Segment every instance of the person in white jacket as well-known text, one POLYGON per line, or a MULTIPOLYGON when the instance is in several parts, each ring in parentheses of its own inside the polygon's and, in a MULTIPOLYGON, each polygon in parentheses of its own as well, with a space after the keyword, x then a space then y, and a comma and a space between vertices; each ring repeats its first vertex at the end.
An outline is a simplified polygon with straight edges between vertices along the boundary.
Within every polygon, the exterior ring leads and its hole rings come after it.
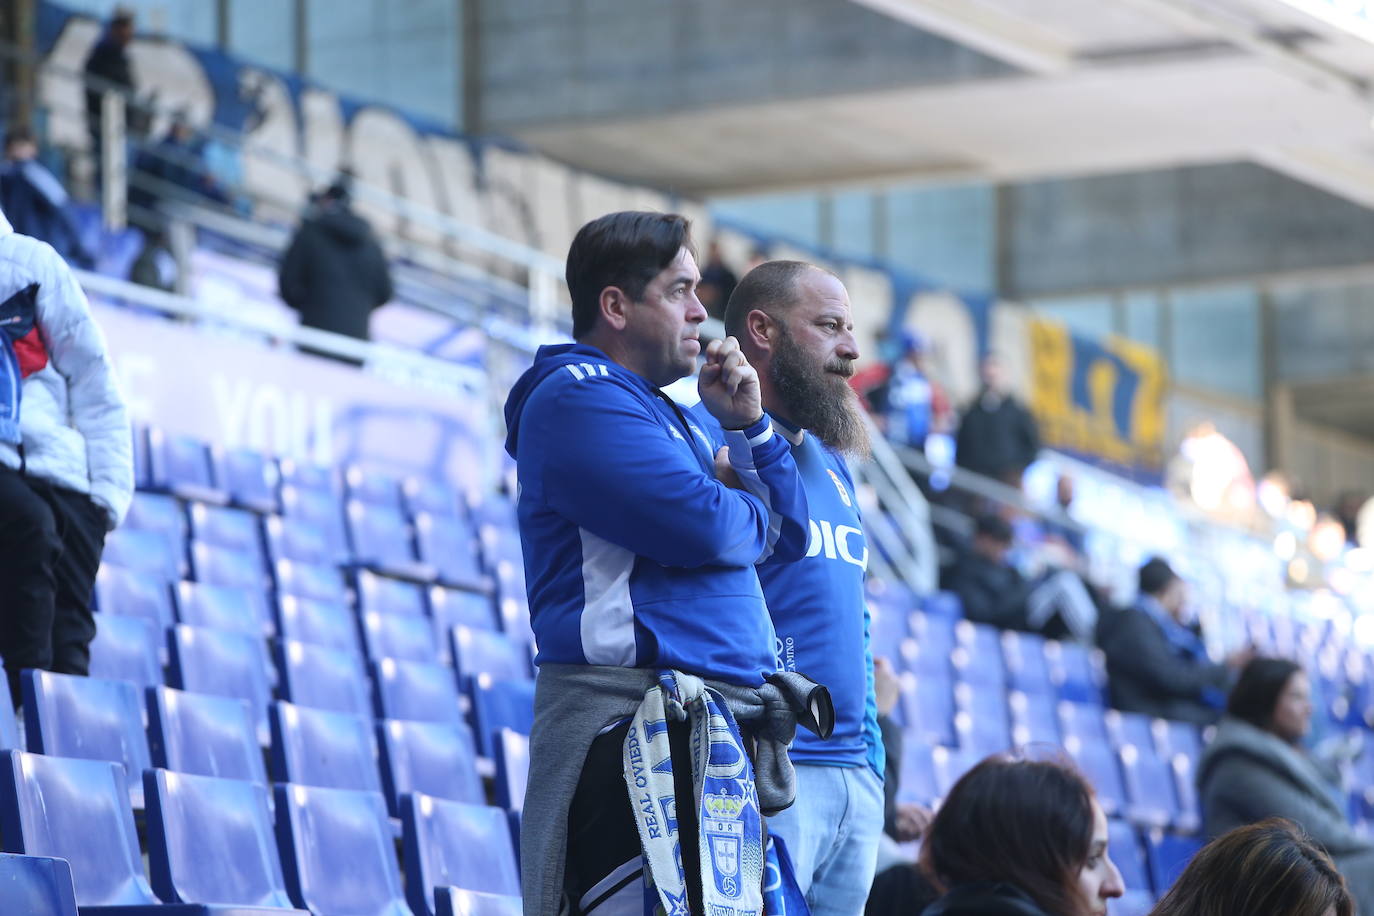
POLYGON ((47 243, 16 233, 0 211, 0 437, 0 643, 13 702, 21 702, 19 674, 26 667, 80 675, 89 674, 89 646, 97 628, 89 605, 106 533, 120 523, 131 502, 133 483, 131 428, 102 333, 94 321, 84 294, 66 263, 47 243))

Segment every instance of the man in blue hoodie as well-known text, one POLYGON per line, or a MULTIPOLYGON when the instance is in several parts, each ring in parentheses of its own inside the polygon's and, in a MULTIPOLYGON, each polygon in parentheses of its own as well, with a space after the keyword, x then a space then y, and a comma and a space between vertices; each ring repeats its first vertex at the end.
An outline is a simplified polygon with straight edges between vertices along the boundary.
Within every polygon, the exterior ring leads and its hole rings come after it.
MULTIPOLYGON (((707 315, 695 292, 700 277, 684 217, 623 211, 582 226, 571 247, 566 269, 576 343, 542 347, 506 402, 507 450, 518 462, 518 510, 532 623, 539 647, 535 721, 531 736, 531 772, 521 837, 525 913, 641 913, 653 903, 644 888, 640 839, 622 765, 630 712, 598 686, 639 674, 630 693, 641 699, 655 672, 670 669, 733 687, 758 688, 775 672, 774 633, 753 566, 771 556, 800 558, 806 543, 807 507, 790 450, 761 408, 759 379, 731 338, 708 346, 698 385, 704 407, 725 430, 728 449, 714 450, 706 434, 660 389, 692 372, 701 349, 697 330, 707 315)), ((675 767, 677 812, 668 798, 662 820, 680 839, 688 892, 701 881, 697 854, 690 767, 675 767)), ((688 754, 686 730, 671 722, 674 761, 688 754)))
POLYGON ((829 687, 835 708, 835 729, 828 742, 800 731, 790 753, 797 772, 797 804, 770 819, 769 830, 782 838, 792 858, 798 884, 815 916, 853 916, 862 912, 872 882, 884 817, 884 753, 878 718, 864 581, 868 552, 855 487, 844 457, 866 458, 871 447, 861 408, 849 383, 858 354, 848 293, 839 278, 823 269, 797 261, 769 261, 757 266, 739 282, 726 309, 725 324, 759 374, 763 403, 778 433, 788 442, 806 490, 810 514, 810 541, 805 557, 794 562, 775 555, 758 564, 758 573, 777 633, 778 664, 782 670, 803 672, 829 687))

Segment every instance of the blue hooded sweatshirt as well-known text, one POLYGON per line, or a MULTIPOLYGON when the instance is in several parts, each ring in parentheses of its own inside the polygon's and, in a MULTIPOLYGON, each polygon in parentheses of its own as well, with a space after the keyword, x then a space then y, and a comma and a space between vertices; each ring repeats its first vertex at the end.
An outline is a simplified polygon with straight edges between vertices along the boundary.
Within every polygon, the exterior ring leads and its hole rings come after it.
POLYGON ((807 501, 789 448, 766 417, 748 429, 726 433, 732 466, 749 492, 733 489, 716 481, 711 440, 691 418, 649 382, 589 345, 567 344, 541 347, 532 366, 516 383, 505 406, 508 453, 516 459, 519 484, 518 510, 532 623, 539 648, 537 662, 669 668, 742 686, 758 686, 775 669, 774 633, 753 565, 772 556, 800 558, 806 550, 809 531, 807 501))

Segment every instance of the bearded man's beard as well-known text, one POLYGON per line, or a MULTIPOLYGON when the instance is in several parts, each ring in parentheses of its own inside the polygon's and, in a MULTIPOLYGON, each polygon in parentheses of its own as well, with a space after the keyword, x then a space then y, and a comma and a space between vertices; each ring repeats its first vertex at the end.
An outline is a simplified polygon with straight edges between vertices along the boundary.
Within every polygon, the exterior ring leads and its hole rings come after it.
POLYGON ((782 402, 782 413, 790 420, 815 435, 828 446, 844 454, 864 460, 871 455, 871 441, 857 396, 848 383, 854 372, 853 361, 833 358, 818 368, 798 346, 785 327, 779 324, 780 333, 772 357, 769 373, 775 389, 782 402))

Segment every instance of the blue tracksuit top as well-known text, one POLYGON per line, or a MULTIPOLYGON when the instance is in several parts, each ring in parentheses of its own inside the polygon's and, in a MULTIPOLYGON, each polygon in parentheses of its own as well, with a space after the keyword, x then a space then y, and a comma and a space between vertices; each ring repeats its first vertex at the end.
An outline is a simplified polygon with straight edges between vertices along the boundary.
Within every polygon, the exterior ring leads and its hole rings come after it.
MULTIPOLYGON (((809 543, 804 558, 793 561, 774 555, 756 567, 776 632, 777 661, 779 669, 799 672, 828 687, 835 709, 835 725, 831 739, 823 740, 800 728, 789 755, 797 763, 856 767, 869 765, 882 777, 885 757, 878 723, 869 632, 870 618, 863 588, 869 552, 851 474, 843 458, 811 434, 803 434, 800 443, 790 447, 804 486, 809 510, 809 543)), ((722 432, 701 407, 692 407, 693 418, 715 438, 722 432)), ((774 429, 795 439, 798 430, 774 416, 774 429)))
POLYGON ((507 451, 516 460, 519 485, 517 506, 538 662, 670 668, 743 686, 757 686, 775 667, 773 630, 753 565, 771 556, 800 558, 806 548, 808 507, 790 450, 766 417, 749 429, 725 433, 733 466, 749 492, 732 489, 715 480, 712 442, 696 422, 646 380, 586 344, 541 346, 533 365, 515 385, 506 403, 507 451))

